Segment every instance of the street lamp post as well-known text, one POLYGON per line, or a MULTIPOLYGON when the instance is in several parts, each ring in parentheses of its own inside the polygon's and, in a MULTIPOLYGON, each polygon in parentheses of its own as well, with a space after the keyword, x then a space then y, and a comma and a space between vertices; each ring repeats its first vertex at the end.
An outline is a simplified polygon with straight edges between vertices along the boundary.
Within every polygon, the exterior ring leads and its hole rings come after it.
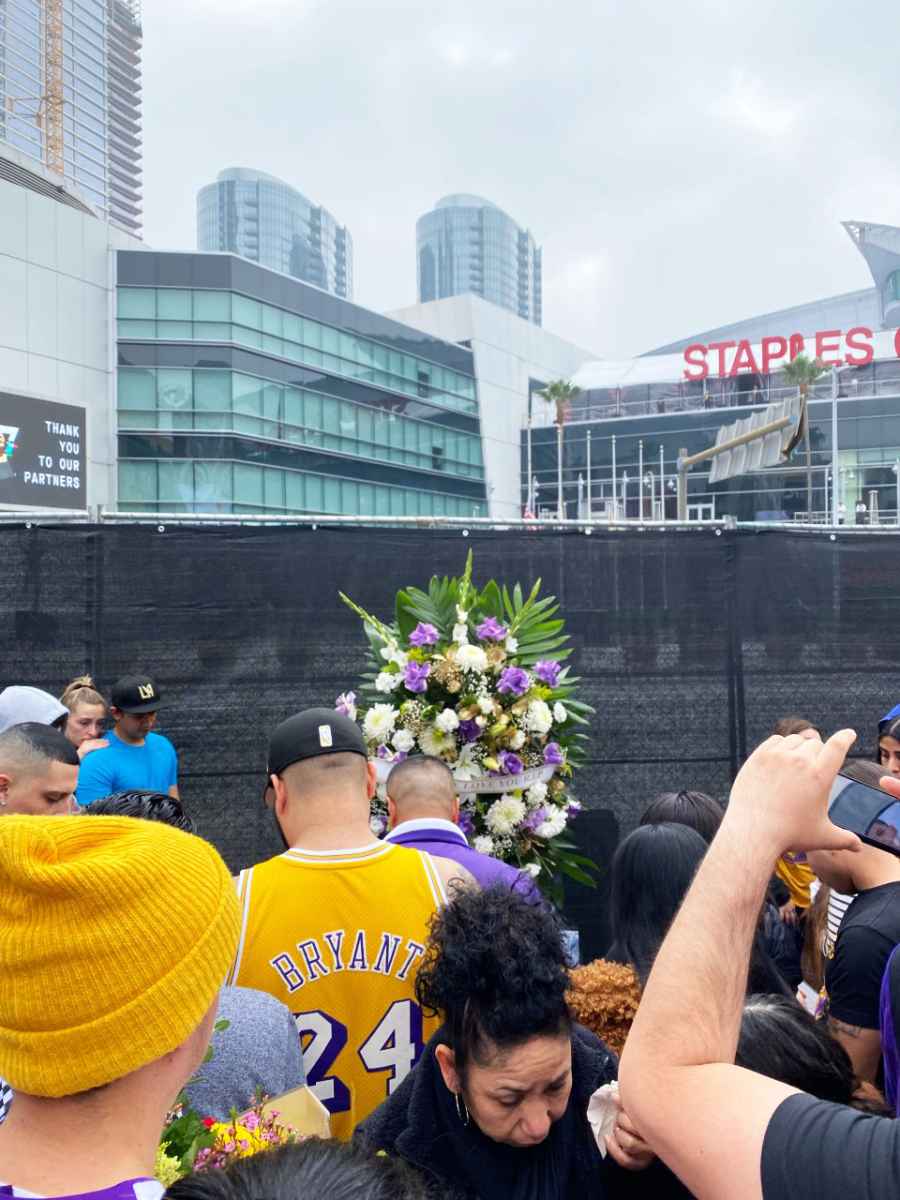
POLYGON ((643 440, 640 438, 638 447, 639 451, 638 476, 640 497, 639 502, 639 517, 643 520, 644 512, 644 486, 643 479, 644 475, 643 464, 643 440))
POLYGON ((533 504, 532 481, 533 476, 532 463, 532 417, 529 411, 527 426, 527 484, 526 507, 530 514, 534 512, 533 504))
POLYGON ((663 522, 666 518, 666 500, 665 489, 666 481, 665 477, 664 452, 664 448, 662 444, 660 446, 660 505, 661 511, 660 515, 663 522))
POLYGON ((838 437, 838 417, 837 404, 839 389, 839 376, 837 366, 831 366, 831 398, 832 402, 831 423, 832 449, 832 527, 837 527, 839 523, 839 490, 838 437))
POLYGON ((892 472, 895 474, 896 488, 896 506, 895 523, 900 527, 900 458, 898 458, 892 468, 892 472))
POLYGON ((617 517, 618 500, 617 499, 617 473, 616 450, 616 435, 612 435, 611 440, 612 478, 612 489, 613 517, 614 521, 617 517))
POLYGON ((587 518, 590 522, 593 516, 592 503, 591 448, 591 432, 588 428, 586 436, 586 464, 587 486, 587 518))
POLYGON ((563 423, 561 419, 557 423, 558 460, 557 467, 558 501, 557 508, 557 517, 561 522, 564 518, 565 512, 563 494, 563 469, 562 465, 563 445, 563 423))

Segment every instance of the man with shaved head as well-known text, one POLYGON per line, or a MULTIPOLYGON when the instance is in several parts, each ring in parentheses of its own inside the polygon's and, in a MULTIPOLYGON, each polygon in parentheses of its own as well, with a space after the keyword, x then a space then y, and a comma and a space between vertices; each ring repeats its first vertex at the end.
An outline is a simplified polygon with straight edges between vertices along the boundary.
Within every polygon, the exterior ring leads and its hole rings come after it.
POLYGON ((387 785, 389 826, 388 841, 450 859, 469 871, 482 887, 504 884, 519 891, 526 899, 539 903, 540 895, 533 882, 526 874, 499 860, 477 851, 470 846, 458 823, 460 808, 453 774, 440 758, 420 755, 406 759, 392 768, 387 785))
POLYGON ((74 794, 77 785, 79 761, 75 747, 60 731, 42 723, 31 722, 12 726, 0 735, 0 815, 68 815, 76 810, 74 794))
POLYGON ((456 881, 473 884, 470 875, 453 862, 374 839, 370 826, 370 804, 377 779, 359 726, 331 709, 311 709, 283 721, 270 740, 264 797, 277 822, 287 852, 241 873, 237 886, 243 909, 243 932, 229 982, 270 992, 293 1012, 304 1055, 307 1083, 330 1112, 332 1133, 343 1140, 406 1078, 438 1024, 417 1005, 414 988, 417 968, 424 954, 430 920, 456 881))

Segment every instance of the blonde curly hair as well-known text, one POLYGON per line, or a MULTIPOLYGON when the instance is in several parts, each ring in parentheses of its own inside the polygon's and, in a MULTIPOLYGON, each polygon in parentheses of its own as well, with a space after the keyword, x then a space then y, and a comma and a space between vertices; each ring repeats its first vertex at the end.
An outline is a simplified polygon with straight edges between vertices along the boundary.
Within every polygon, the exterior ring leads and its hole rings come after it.
POLYGON ((631 967, 599 958, 588 964, 573 968, 570 972, 570 987, 567 993, 567 1003, 574 1018, 598 1036, 616 1055, 620 1054, 637 1011, 641 996, 641 988, 637 975, 631 967))

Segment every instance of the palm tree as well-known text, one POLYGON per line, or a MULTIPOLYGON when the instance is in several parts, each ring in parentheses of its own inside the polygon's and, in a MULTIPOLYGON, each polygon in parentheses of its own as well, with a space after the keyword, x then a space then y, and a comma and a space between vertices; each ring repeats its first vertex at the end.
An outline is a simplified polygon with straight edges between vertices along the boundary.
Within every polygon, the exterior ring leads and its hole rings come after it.
POLYGON ((563 429, 569 413, 570 404, 580 393, 580 389, 568 381, 560 379, 550 383, 539 393, 547 402, 555 407, 556 414, 555 421, 557 428, 557 475, 558 493, 557 516, 559 520, 563 520, 565 511, 563 498, 562 475, 563 440, 563 429))
POLYGON ((808 519, 812 521, 812 468, 810 431, 808 407, 808 394, 811 385, 826 372, 827 368, 820 358, 812 360, 804 354, 800 354, 784 367, 782 373, 786 383, 797 387, 801 401, 801 426, 806 446, 807 488, 807 507, 808 519))

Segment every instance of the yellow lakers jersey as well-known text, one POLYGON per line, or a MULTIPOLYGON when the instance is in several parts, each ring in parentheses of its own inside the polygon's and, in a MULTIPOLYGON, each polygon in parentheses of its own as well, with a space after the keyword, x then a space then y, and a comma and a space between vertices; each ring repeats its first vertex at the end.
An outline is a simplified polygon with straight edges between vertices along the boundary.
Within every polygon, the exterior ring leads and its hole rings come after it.
POLYGON ((347 1140, 356 1126, 399 1086, 419 1057, 437 1022, 424 1017, 413 996, 416 971, 424 953, 430 917, 446 899, 442 881, 428 853, 377 841, 360 849, 319 852, 295 849, 241 873, 238 883, 243 912, 240 943, 228 982, 269 992, 288 1006, 294 1015, 303 1052, 307 1083, 330 1112, 333 1136, 347 1140))

